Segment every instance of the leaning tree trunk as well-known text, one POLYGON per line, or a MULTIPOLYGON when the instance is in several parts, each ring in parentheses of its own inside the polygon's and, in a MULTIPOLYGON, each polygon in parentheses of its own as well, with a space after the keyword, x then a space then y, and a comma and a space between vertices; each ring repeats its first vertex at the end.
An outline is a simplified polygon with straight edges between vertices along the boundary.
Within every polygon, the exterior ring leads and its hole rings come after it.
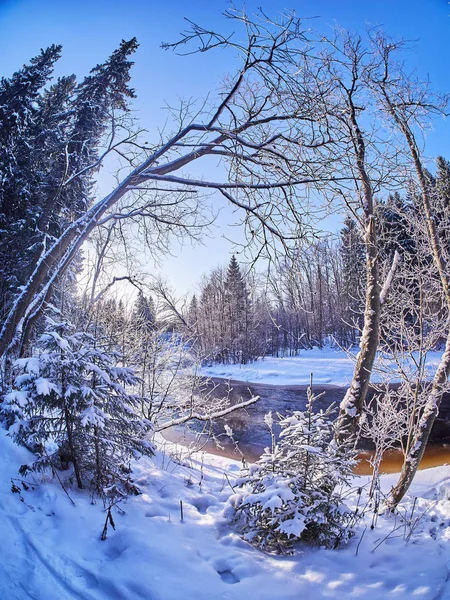
POLYGON ((366 255, 366 279, 365 308, 362 335, 360 341, 360 351, 358 355, 351 384, 340 406, 340 410, 336 425, 336 432, 335 436, 338 443, 342 443, 350 436, 355 436, 365 404, 372 371, 379 343, 380 333, 380 320, 382 305, 388 294, 399 259, 398 253, 395 253, 392 265, 383 286, 381 286, 379 275, 378 246, 375 219, 373 190, 366 163, 366 152, 364 135, 358 124, 357 115, 358 108, 355 104, 351 93, 349 92, 348 100, 349 118, 349 125, 351 129, 356 162, 356 169, 358 176, 358 190, 364 221, 364 240, 366 255))
MULTIPOLYGON (((10 349, 19 344, 22 332, 21 328, 26 322, 29 315, 33 315, 41 308, 49 290, 58 276, 65 272, 79 249, 96 226, 103 215, 110 209, 130 190, 147 181, 145 173, 155 177, 167 175, 175 171, 205 155, 209 154, 215 146, 220 144, 226 139, 226 135, 219 135, 211 143, 159 167, 158 160, 181 139, 198 126, 193 124, 183 130, 142 163, 120 183, 112 193, 98 202, 82 216, 68 227, 45 254, 38 260, 27 284, 16 299, 3 325, 0 335, 0 357, 4 361, 10 349)), ((245 129, 246 125, 237 128, 236 132, 239 133, 245 129)))
POLYGON ((450 333, 446 342, 446 347, 435 375, 432 388, 427 400, 426 404, 417 429, 410 445, 404 461, 399 479, 397 483, 391 490, 388 505, 391 510, 395 508, 402 499, 409 488, 417 471, 422 458, 435 420, 438 415, 441 402, 446 383, 450 374, 450 333))
MULTIPOLYGON (((392 488, 388 505, 390 509, 394 509, 406 493, 417 471, 427 445, 434 422, 439 413, 444 391, 450 372, 450 329, 447 333, 446 346, 439 365, 434 377, 431 392, 427 399, 419 425, 405 457, 398 483, 392 488)), ((423 168, 418 149, 413 133, 405 118, 392 100, 383 81, 380 85, 380 89, 387 111, 393 119, 406 140, 417 176, 421 193, 421 202, 425 217, 427 236, 429 242, 434 263, 438 271, 443 292, 448 311, 450 312, 450 278, 440 239, 436 227, 433 215, 430 186, 423 168)))

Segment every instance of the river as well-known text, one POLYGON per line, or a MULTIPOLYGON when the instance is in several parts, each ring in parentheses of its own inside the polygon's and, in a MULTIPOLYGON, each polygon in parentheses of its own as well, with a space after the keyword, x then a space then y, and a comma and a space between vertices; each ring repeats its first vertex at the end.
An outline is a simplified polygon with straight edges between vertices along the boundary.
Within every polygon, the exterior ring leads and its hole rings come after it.
MULTIPOLYGON (((270 445, 270 435, 263 419, 267 412, 286 414, 295 410, 304 410, 307 403, 307 386, 301 385, 284 386, 223 380, 216 378, 211 380, 211 386, 215 386, 215 396, 220 397, 225 396, 230 386, 230 399, 235 404, 242 398, 247 399, 251 396, 259 396, 260 400, 256 404, 244 409, 240 409, 217 422, 214 426, 214 432, 219 438, 222 448, 218 448, 213 441, 206 442, 204 448, 210 452, 239 459, 243 456, 249 462, 254 462, 260 455, 265 447, 270 445), (233 431, 233 436, 239 447, 239 453, 235 448, 234 443, 223 434, 225 422, 233 431)), ((433 427, 429 443, 420 468, 425 468, 450 463, 450 394, 445 394, 439 417, 433 427)), ((329 385, 313 386, 314 395, 325 394, 314 403, 315 410, 325 409, 331 404, 338 406, 346 391, 346 387, 329 385)), ((395 450, 385 453, 382 464, 382 471, 388 473, 399 472, 404 457, 400 451, 395 450)), ((370 441, 362 439, 360 443, 360 462, 356 470, 357 474, 369 474, 371 470, 369 461, 372 449, 370 441)), ((196 436, 191 432, 166 431, 165 438, 182 443, 192 442, 196 436)), ((369 397, 374 393, 371 389, 369 397)))

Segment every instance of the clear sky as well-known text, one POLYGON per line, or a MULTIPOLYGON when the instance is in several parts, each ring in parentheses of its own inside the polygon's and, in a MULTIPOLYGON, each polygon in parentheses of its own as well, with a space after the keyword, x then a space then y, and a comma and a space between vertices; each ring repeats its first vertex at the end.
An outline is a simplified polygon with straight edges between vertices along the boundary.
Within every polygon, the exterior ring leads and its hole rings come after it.
MULTIPOLYGON (((0 75, 8 76, 43 48, 53 43, 63 44, 63 56, 57 67, 56 75, 75 73, 80 79, 96 64, 103 61, 118 45, 121 40, 136 36, 140 44, 132 72, 132 84, 138 95, 134 105, 142 125, 152 133, 163 123, 166 115, 162 109, 166 101, 173 106, 179 97, 202 97, 211 89, 217 89, 223 75, 232 70, 232 65, 225 63, 224 53, 207 53, 201 56, 181 57, 160 48, 161 41, 175 41, 185 27, 184 16, 208 27, 223 28, 224 23, 221 14, 230 4, 225 0, 83 0, 0 0, 0 75)), ((313 25, 322 31, 336 23, 348 29, 362 31, 368 25, 382 25, 388 34, 417 42, 407 61, 422 74, 428 73, 436 90, 450 93, 450 5, 447 0, 258 0, 244 3, 248 13, 260 5, 270 15, 287 8, 294 8, 298 16, 319 17, 313 25)), ((179 256, 164 261, 164 268, 168 278, 180 292, 185 291, 213 266, 228 262, 233 247, 221 235, 240 239, 238 231, 226 227, 234 218, 231 211, 225 211, 206 246, 195 249, 173 250, 179 256)), ((428 135, 427 156, 442 155, 450 160, 450 126, 447 122, 428 135)), ((236 0, 236 7, 243 6, 236 0)))

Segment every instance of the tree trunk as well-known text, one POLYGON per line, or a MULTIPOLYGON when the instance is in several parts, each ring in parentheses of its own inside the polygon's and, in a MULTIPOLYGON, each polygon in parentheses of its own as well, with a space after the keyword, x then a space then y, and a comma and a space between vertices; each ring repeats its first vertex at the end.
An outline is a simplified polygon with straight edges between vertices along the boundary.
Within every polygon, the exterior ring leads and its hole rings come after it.
MULTIPOLYGON (((128 191, 147 181, 144 172, 148 172, 154 177, 163 177, 204 156, 210 154, 215 146, 220 145, 227 137, 223 135, 217 136, 211 143, 159 167, 157 162, 167 151, 192 130, 200 126, 192 124, 181 131, 134 170, 117 186, 113 192, 98 202, 82 216, 69 226, 46 253, 38 259, 28 283, 16 299, 3 325, 0 335, 0 356, 4 359, 11 348, 20 342, 20 327, 27 315, 40 309, 48 290, 58 276, 66 271, 75 255, 103 215, 119 201, 128 191)), ((247 124, 237 128, 236 133, 239 133, 251 125, 247 124)))
POLYGON ((338 419, 336 439, 341 443, 345 441, 347 437, 356 433, 358 422, 364 406, 370 381, 371 374, 379 342, 381 303, 379 277, 377 244, 374 218, 371 214, 366 220, 365 231, 366 261, 366 297, 363 329, 360 344, 360 349, 354 371, 352 382, 340 406, 340 411, 338 419))
MULTIPOLYGON (((353 436, 356 432, 366 398, 373 366, 379 342, 380 328, 380 316, 381 308, 377 241, 374 210, 374 203, 372 183, 367 170, 365 138, 357 119, 357 109, 355 105, 353 96, 354 86, 348 93, 349 125, 351 132, 355 154, 356 171, 358 176, 357 187, 364 220, 364 240, 366 256, 366 297, 363 329, 360 344, 360 348, 351 384, 341 404, 336 430, 336 439, 338 443, 344 442, 348 436, 353 436)), ((358 70, 355 62, 354 73, 358 70)))
POLYGON ((420 421, 405 458, 399 479, 396 485, 391 489, 390 496, 388 503, 389 508, 393 510, 400 502, 409 488, 417 471, 424 453, 435 420, 438 415, 444 389, 450 373, 450 333, 447 339, 445 350, 442 357, 434 378, 432 389, 428 398, 420 421))
MULTIPOLYGON (((448 331, 445 349, 433 380, 432 390, 426 402, 425 407, 412 443, 406 454, 399 480, 396 485, 392 488, 388 505, 391 510, 395 508, 407 492, 418 468, 428 442, 432 427, 438 414, 442 399, 444 388, 450 374, 450 331, 448 331)), ((417 176, 421 192, 422 207, 424 212, 428 239, 434 263, 438 271, 448 311, 450 312, 450 280, 446 263, 433 215, 429 184, 423 168, 415 138, 408 124, 396 108, 382 82, 380 88, 387 111, 391 116, 406 140, 417 176)))
POLYGON ((64 412, 66 425, 68 438, 68 443, 70 451, 72 462, 74 466, 74 470, 78 487, 83 490, 83 485, 81 476, 81 472, 79 467, 78 460, 74 443, 71 417, 70 412, 65 405, 64 412))

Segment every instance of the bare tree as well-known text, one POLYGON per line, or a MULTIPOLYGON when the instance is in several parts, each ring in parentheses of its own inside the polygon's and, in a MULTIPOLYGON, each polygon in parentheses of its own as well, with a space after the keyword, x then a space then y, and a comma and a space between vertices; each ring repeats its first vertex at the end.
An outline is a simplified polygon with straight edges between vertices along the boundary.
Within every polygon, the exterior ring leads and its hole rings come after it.
POLYGON ((78 250, 96 227, 109 221, 137 218, 148 223, 150 229, 171 228, 182 233, 191 225, 195 226, 200 191, 216 190, 243 212, 250 240, 258 241, 260 250, 276 243, 295 242, 303 233, 302 205, 297 189, 310 187, 320 180, 336 179, 336 175, 330 176, 329 165, 333 155, 325 151, 331 140, 327 128, 316 127, 312 118, 323 91, 311 89, 309 73, 294 72, 293 65, 299 66, 309 52, 309 43, 298 19, 292 15, 283 16, 279 22, 270 21, 263 15, 252 23, 244 16, 229 12, 227 16, 244 26, 245 40, 242 44, 194 25, 181 41, 169 47, 181 50, 187 44, 198 44, 201 52, 221 46, 238 53, 241 64, 235 76, 227 80, 216 104, 211 108, 205 104, 200 113, 192 115, 190 110, 181 111, 178 126, 151 148, 138 152, 138 160, 131 156, 131 170, 107 196, 95 202, 82 216, 67 226, 60 236, 42 253, 28 282, 17 297, 4 323, 0 336, 0 352, 2 356, 13 346, 28 319, 37 313, 47 299, 57 277, 67 270, 78 250), (224 181, 197 179, 184 170, 208 156, 219 159, 228 166, 228 178, 224 181), (309 160, 319 147, 323 151, 319 160, 309 160))
MULTIPOLYGON (((377 35, 372 39, 378 58, 378 68, 371 73, 370 81, 371 87, 379 99, 382 108, 402 140, 411 165, 411 174, 415 176, 419 192, 420 204, 423 213, 429 252, 437 271, 447 309, 450 310, 450 275, 441 237, 439 237, 436 222, 436 204, 431 182, 424 168, 418 139, 431 118, 437 114, 444 114, 449 98, 439 96, 431 91, 427 82, 421 81, 405 72, 401 64, 397 63, 394 58, 395 54, 404 44, 391 42, 381 35, 377 35)), ((390 507, 395 507, 400 501, 410 485, 421 460, 434 422, 437 416, 450 373, 450 331, 447 338, 444 352, 432 382, 418 427, 415 432, 398 482, 391 492, 390 507)))
POLYGON ((375 222, 375 194, 384 188, 395 184, 396 166, 396 153, 388 150, 374 118, 375 108, 369 89, 365 82, 369 72, 373 69, 373 56, 366 50, 360 37, 337 31, 334 38, 323 41, 323 50, 318 59, 323 67, 321 82, 326 79, 332 87, 332 94, 325 97, 323 109, 325 113, 327 125, 333 133, 339 158, 339 175, 347 175, 348 186, 333 184, 323 189, 330 195, 340 198, 355 215, 362 229, 366 255, 366 286, 364 319, 359 351, 351 384, 342 402, 338 421, 337 436, 340 442, 355 432, 364 406, 379 340, 381 305, 381 287, 379 269, 377 233, 375 222))
MULTIPOLYGON (((375 370, 383 383, 372 384, 375 394, 366 411, 361 433, 366 438, 372 440, 375 446, 375 452, 372 460, 373 470, 372 490, 377 489, 381 461, 385 452, 394 448, 402 453, 406 464, 417 438, 428 397, 432 386, 427 361, 428 353, 438 347, 442 330, 446 325, 447 315, 435 310, 441 296, 436 272, 426 252, 426 238, 423 226, 411 203, 408 212, 403 215, 411 227, 411 235, 415 242, 414 251, 404 250, 402 262, 398 265, 395 279, 391 285, 389 301, 385 304, 381 320, 380 355, 375 370), (393 386, 392 381, 400 382, 393 386)), ((383 268, 389 268, 389 257, 385 257, 383 268)))

